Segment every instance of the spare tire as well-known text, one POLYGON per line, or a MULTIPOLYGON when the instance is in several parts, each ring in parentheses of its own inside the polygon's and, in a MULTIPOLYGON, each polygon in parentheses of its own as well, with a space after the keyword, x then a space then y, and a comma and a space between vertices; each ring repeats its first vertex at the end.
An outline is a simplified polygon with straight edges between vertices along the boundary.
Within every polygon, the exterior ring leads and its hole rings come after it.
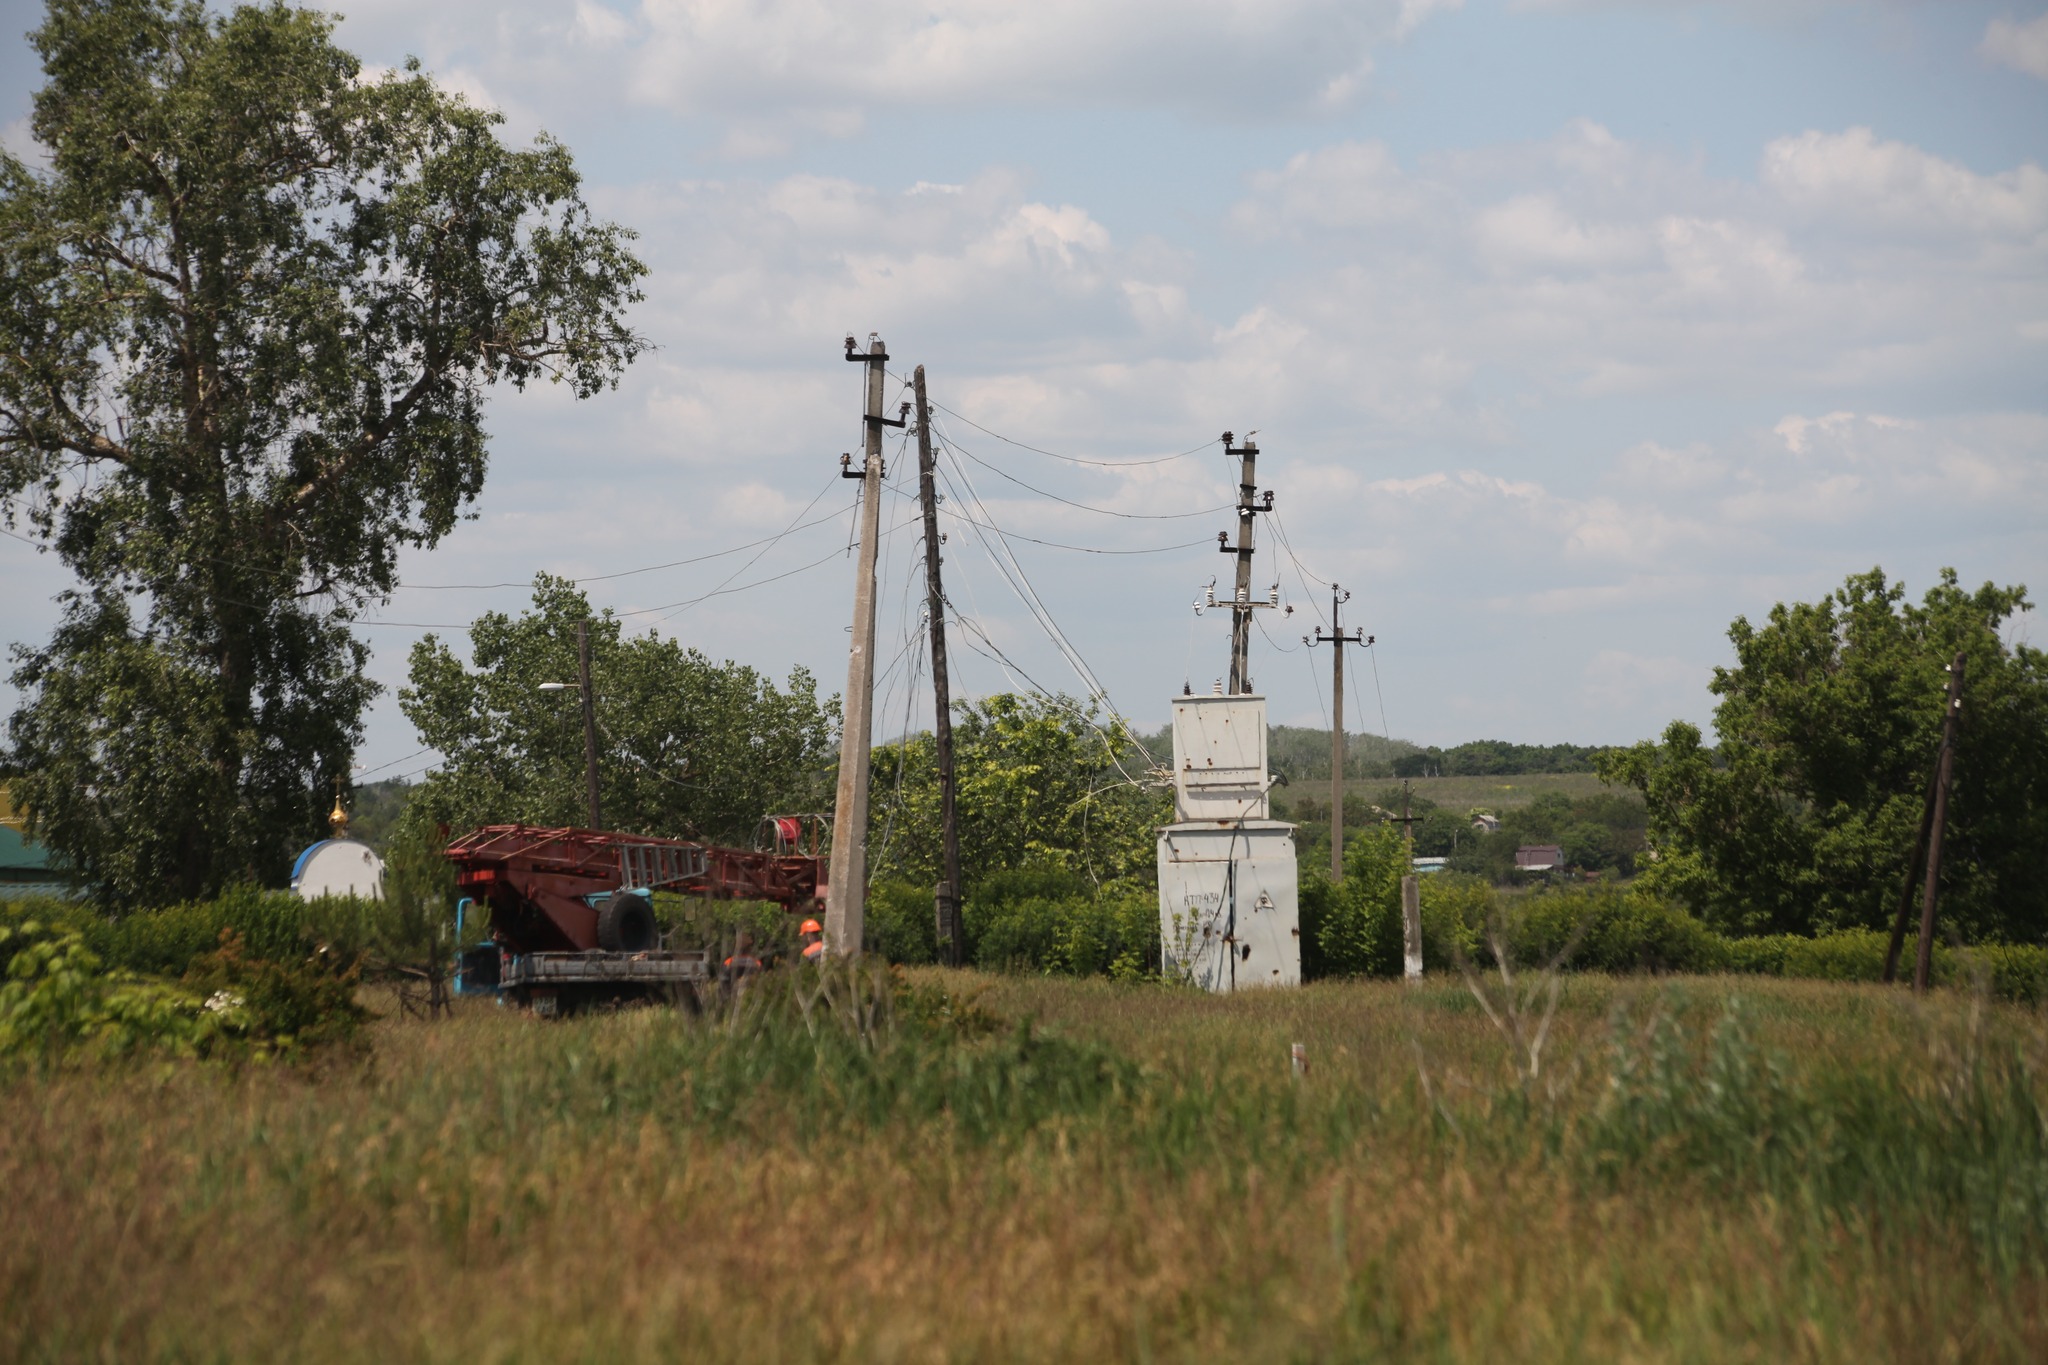
POLYGON ((655 948, 657 940, 657 929, 651 906, 646 897, 631 892, 618 892, 609 897, 598 911, 597 936, 600 947, 610 951, 639 952, 655 948))

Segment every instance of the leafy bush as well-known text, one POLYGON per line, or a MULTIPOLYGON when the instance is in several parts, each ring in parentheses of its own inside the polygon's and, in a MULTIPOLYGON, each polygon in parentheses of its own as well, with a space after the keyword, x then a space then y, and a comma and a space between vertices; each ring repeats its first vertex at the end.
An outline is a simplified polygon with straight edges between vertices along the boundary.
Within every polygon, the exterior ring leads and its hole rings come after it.
POLYGON ((937 961, 936 906, 932 890, 901 881, 876 881, 869 888, 866 904, 866 935, 871 948, 893 964, 928 964, 937 961))
POLYGON ((368 1014, 354 1001, 359 969, 355 961, 341 962, 333 954, 304 956, 295 962, 281 962, 245 954, 241 939, 227 930, 217 951, 196 960, 184 978, 185 984, 213 1004, 232 1012, 251 1039, 282 1051, 352 1041, 368 1014))
POLYGON ((0 920, 0 964, 7 980, 0 987, 0 1052, 52 1056, 78 1050, 113 1056, 151 1050, 182 1056, 240 1052, 286 1052, 354 1037, 367 1014, 354 1002, 355 958, 350 954, 311 952, 295 909, 305 908, 294 897, 250 891, 110 921, 83 907, 61 902, 60 920, 29 919, 17 901, 0 920), (237 924, 252 927, 263 950, 255 951, 237 924), (211 928, 214 942, 195 951, 195 937, 211 928))
POLYGON ((1697 972, 1720 970, 1725 960, 1724 941, 1689 914, 1660 900, 1627 893, 1612 886, 1541 892, 1522 901, 1510 927, 1510 946, 1519 961, 1549 961, 1574 943, 1569 960, 1577 967, 1619 973, 1646 971, 1697 972))
POLYGON ((7 954, 6 980, 0 984, 0 1057, 30 1055, 51 1058, 76 1049, 87 1049, 102 1055, 124 1055, 149 1046, 189 1056, 229 1030, 230 1025, 205 1008, 204 998, 187 989, 141 979, 128 972, 108 972, 76 932, 30 920, 0 927, 0 950, 7 954))
POLYGON ((970 896, 963 910, 969 956, 977 965, 990 969, 1133 978, 1156 973, 1161 955, 1156 901, 1150 893, 1126 884, 1092 888, 1077 875, 1056 869, 1030 868, 1001 873, 985 879, 970 896))
POLYGON ((1399 885, 1409 866, 1406 844, 1392 826, 1369 827, 1346 841, 1344 880, 1337 885, 1313 873, 1300 886, 1304 976, 1395 975, 1401 968, 1403 952, 1399 885))
POLYGON ((308 948, 308 905, 291 893, 241 887, 210 901, 192 902, 109 917, 84 902, 47 898, 0 902, 0 924, 20 924, 32 919, 76 934, 107 969, 174 978, 183 975, 196 960, 218 948, 224 931, 238 935, 248 955, 287 962, 303 957, 308 948))
POLYGON ((1469 960, 1478 960, 1484 950, 1488 923, 1499 914, 1498 896, 1486 878, 1443 871, 1420 879, 1420 891, 1425 963, 1438 968, 1456 961, 1461 954, 1469 960))

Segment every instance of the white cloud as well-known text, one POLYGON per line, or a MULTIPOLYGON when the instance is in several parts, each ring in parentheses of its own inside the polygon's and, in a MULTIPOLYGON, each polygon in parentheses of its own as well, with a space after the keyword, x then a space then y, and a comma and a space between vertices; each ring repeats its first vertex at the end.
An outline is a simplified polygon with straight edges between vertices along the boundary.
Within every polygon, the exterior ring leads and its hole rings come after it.
POLYGON ((1370 87, 1376 49, 1404 40, 1436 14, 1460 8, 1463 0, 1138 0, 1106 6, 1090 0, 879 0, 855 7, 829 0, 775 0, 743 5, 724 0, 648 0, 616 7, 585 0, 567 8, 540 0, 449 0, 425 18, 398 0, 364 0, 350 7, 351 25, 364 32, 402 31, 412 43, 428 38, 426 57, 438 70, 452 54, 475 54, 491 65, 493 85, 560 96, 575 89, 617 91, 644 105, 756 124, 780 124, 824 111, 856 117, 872 109, 963 106, 1166 107, 1214 112, 1327 111, 1350 106, 1370 87))
POLYGON ((1545 271, 1561 269, 1600 270, 1636 264, 1649 253, 1649 243, 1644 234, 1631 226, 1582 221, 1568 212, 1550 195, 1522 195, 1480 211, 1473 224, 1480 254, 1501 269, 1533 268, 1545 271))
POLYGON ((2048 80, 2048 11, 2030 20, 2022 21, 2006 18, 1995 18, 1988 24, 1980 46, 1980 53, 1990 61, 2007 66, 2039 79, 2048 80))
POLYGON ((1879 141, 1869 128, 1855 127, 1838 134, 1811 131, 1774 141, 1763 152, 1761 180, 1798 210, 1857 227, 1885 227, 1959 234, 1972 238, 2031 238, 2048 228, 2048 172, 2030 162, 1996 175, 1983 175, 1899 141, 1879 141))

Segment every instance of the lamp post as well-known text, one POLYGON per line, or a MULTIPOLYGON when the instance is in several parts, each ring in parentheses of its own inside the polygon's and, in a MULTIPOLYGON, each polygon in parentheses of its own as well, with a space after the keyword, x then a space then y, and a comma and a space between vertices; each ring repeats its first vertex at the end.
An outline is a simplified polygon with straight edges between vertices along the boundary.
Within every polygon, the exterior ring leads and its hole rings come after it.
POLYGON ((597 739, 594 711, 594 695, 591 683, 591 660, 587 621, 578 621, 577 628, 580 684, 545 682, 538 685, 538 690, 548 692, 575 690, 580 691, 584 734, 587 799, 589 829, 602 829, 597 739))

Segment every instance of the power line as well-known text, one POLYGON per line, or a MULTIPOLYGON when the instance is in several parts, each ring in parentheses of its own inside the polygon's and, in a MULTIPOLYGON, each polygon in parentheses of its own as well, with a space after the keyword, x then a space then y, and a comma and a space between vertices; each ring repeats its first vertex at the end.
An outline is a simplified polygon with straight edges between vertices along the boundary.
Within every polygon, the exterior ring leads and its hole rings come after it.
MULTIPOLYGON (((783 530, 764 542, 757 542, 763 546, 752 558, 735 570, 709 594, 687 603, 675 605, 674 610, 661 618, 665 621, 670 615, 677 614, 700 601, 716 595, 737 577, 755 564, 775 546, 797 529, 797 524, 822 499, 836 481, 836 474, 833 479, 829 479, 803 510, 799 512, 783 530)), ((622 614, 646 614, 650 611, 668 611, 668 608, 654 608, 644 612, 622 614)), ((820 522, 834 520, 838 514, 820 520, 820 522)))
POLYGON ((1050 541, 1004 530, 991 524, 978 522, 950 506, 943 509, 946 515, 966 524, 994 531, 1007 539, 1018 540, 1050 548, 1101 555, 1144 555, 1179 551, 1209 544, 1208 538, 1165 546, 1121 549, 1082 546, 1050 541))
POLYGON ((1087 512, 1126 519, 1159 520, 1187 519, 1214 515, 1232 510, 1231 504, 1188 512, 1164 514, 1148 514, 1124 512, 1075 501, 1036 487, 977 457, 963 447, 953 444, 955 452, 996 474, 1000 477, 1030 492, 1087 512))
MULTIPOLYGON (((998 557, 987 536, 977 529, 976 537, 1004 577, 1082 682, 1091 700, 1105 706, 1119 734, 1135 744, 1134 732, 1095 673, 1055 621, 989 513, 967 473, 955 456, 951 464, 976 507, 988 521, 1005 553, 998 557)), ((1136 781, 1124 768, 1114 746, 1104 737, 1105 750, 1111 762, 1128 780, 1136 781)), ((951 437, 941 429, 942 449, 953 456, 951 437)), ((949 489, 953 481, 947 476, 949 489)))
POLYGON ((363 770, 355 775, 356 781, 387 768, 392 767, 433 751, 431 748, 424 748, 397 759, 363 770))
MULTIPOLYGON (((569 578, 564 580, 577 585, 611 580, 706 562, 760 546, 767 546, 792 533, 837 520, 845 513, 837 511, 812 521, 787 526, 781 531, 765 538, 698 556, 611 573, 569 578)), ((396 586, 401 590, 486 590, 533 586, 530 578, 525 580, 482 584, 433 584, 401 583, 396 586)), ((836 474, 798 516, 806 514, 818 502, 837 480, 836 474)))
POLYGON ((1026 444, 1005 436, 942 404, 933 401, 929 405, 1006 444, 1050 458, 1078 465, 1108 468, 1132 468, 1167 463, 1196 454, 1219 442, 1212 438, 1191 449, 1174 454, 1157 457, 1122 460, 1104 460, 1070 456, 1026 444))

